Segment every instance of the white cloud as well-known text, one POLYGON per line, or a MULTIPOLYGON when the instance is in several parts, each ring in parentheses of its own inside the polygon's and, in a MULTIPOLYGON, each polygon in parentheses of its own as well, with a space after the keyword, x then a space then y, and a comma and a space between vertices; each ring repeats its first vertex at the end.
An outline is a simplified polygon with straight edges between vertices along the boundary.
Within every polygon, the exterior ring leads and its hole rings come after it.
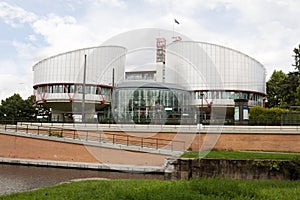
MULTIPOLYGON (((180 26, 176 26, 177 31, 187 35, 195 40, 210 42, 234 48, 255 58, 267 67, 268 76, 277 68, 283 69, 286 72, 294 70, 292 66, 292 50, 300 41, 299 37, 300 33, 300 22, 297 18, 300 5, 300 1, 290 0, 285 1, 281 0, 272 1, 266 0, 248 0, 238 1, 220 0, 206 1, 202 0, 198 1, 185 1, 182 3, 176 0, 172 1, 164 1, 164 4, 168 4, 170 8, 168 13, 177 16, 181 22, 180 26), (215 14, 218 18, 213 18, 215 14)), ((152 0, 148 1, 159 6, 161 1, 152 0)))
MULTIPOLYGON (((21 42, 17 41, 13 41, 13 45, 15 46, 19 56, 29 58, 31 53, 31 58, 35 59, 36 58, 41 58, 58 53, 65 51, 71 50, 88 46, 92 44, 92 41, 96 41, 93 35, 93 32, 78 24, 75 18, 71 16, 59 16, 53 13, 50 13, 46 16, 38 16, 31 12, 27 11, 20 7, 9 4, 4 2, 0 2, 0 16, 4 21, 6 23, 12 27, 16 28, 24 24, 28 24, 31 27, 34 34, 31 34, 26 37, 27 41, 21 42), (36 42, 37 35, 41 35, 44 39, 47 42, 48 46, 44 46, 40 48, 34 47, 31 42, 36 42)), ((114 5, 117 5, 118 1, 114 1, 114 5)))
POLYGON ((20 94, 23 97, 21 98, 26 98, 33 94, 32 92, 33 92, 32 86, 29 84, 28 83, 28 79, 32 77, 20 77, 15 75, 9 74, 0 74, 0 99, 4 99, 9 97, 16 93, 20 94))
POLYGON ((74 17, 68 16, 61 17, 57 15, 52 13, 44 17, 42 17, 31 24, 34 32, 43 36, 48 45, 41 50, 39 56, 47 56, 51 55, 55 53, 62 52, 75 49, 76 48, 81 48, 89 44, 94 38, 93 33, 88 30, 84 26, 78 25, 76 20, 74 17))
POLYGON ((32 59, 33 55, 36 53, 37 49, 38 48, 34 47, 31 43, 22 43, 17 41, 13 41, 12 44, 15 48, 18 54, 18 58, 21 59, 19 58, 30 59, 28 60, 32 59))
MULTIPOLYGON (((33 79, 31 67, 20 67, 20 66, 17 60, 0 60, 0 100, 11 96, 15 93, 19 93, 23 98, 26 98, 31 95, 33 90, 32 87, 32 77, 33 79)), ((32 63, 28 62, 24 62, 24 66, 31 66, 32 63)))
MULTIPOLYGON (((174 26, 175 30, 194 40, 214 43, 236 49, 253 57, 265 65, 270 75, 275 68, 282 69, 286 72, 293 70, 292 63, 292 51, 300 42, 300 21, 298 20, 300 1, 292 0, 218 0, 197 0, 191 1, 169 0, 146 0, 139 2, 116 0, 91 0, 85 1, 81 0, 73 1, 69 0, 65 2, 71 9, 74 16, 59 14, 54 11, 44 16, 40 16, 15 5, 0 1, 0 17, 4 22, 13 27, 21 27, 26 23, 33 31, 23 38, 11 42, 17 51, 20 63, 16 64, 0 60, 0 69, 1 75, 7 74, 11 79, 19 70, 26 69, 31 70, 31 63, 35 62, 55 54, 75 49, 98 45, 113 36, 132 29, 153 27, 172 30, 174 16, 181 23, 174 26), (11 66, 8 73, 1 68, 3 64, 11 66), (22 68, 19 66, 23 58, 22 68), (46 43, 41 42, 41 37, 46 43)), ((31 76, 30 72, 25 72, 31 76)), ((20 79, 23 77, 16 76, 20 79)))
POLYGON ((12 5, 5 2, 0 2, 0 17, 3 18, 4 22, 13 27, 17 27, 21 24, 27 23, 36 20, 37 16, 33 13, 24 10, 24 9, 17 6, 12 5))
POLYGON ((126 6, 125 2, 120 0, 92 0, 94 1, 90 1, 93 3, 106 6, 110 6, 114 7, 125 8, 126 6))
POLYGON ((18 65, 12 61, 8 60, 0 60, 0 74, 16 74, 18 71, 18 65))
POLYGON ((27 36, 27 40, 28 40, 32 42, 38 41, 37 40, 37 39, 35 35, 32 34, 27 36))

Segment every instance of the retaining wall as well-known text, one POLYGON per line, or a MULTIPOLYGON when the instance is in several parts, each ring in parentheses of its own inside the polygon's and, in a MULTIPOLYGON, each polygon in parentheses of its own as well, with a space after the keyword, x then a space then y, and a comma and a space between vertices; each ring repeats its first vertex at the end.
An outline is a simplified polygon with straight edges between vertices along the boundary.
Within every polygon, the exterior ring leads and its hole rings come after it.
POLYGON ((267 133, 269 134, 261 133, 221 133, 223 134, 212 136, 213 135, 203 134, 197 135, 194 140, 190 147, 191 150, 199 150, 199 148, 206 149, 206 147, 212 147, 216 149, 225 150, 251 150, 274 151, 299 152, 300 152, 300 133, 298 134, 280 133, 282 134, 274 133, 276 134, 267 133), (215 140, 216 142, 214 145, 210 142, 214 143, 215 140), (206 139, 208 138, 210 139, 207 142, 206 139))
POLYGON ((187 179, 191 178, 212 177, 218 177, 236 179, 251 180, 255 179, 260 180, 300 180, 300 170, 299 161, 291 161, 269 160, 258 160, 236 159, 206 159, 179 159, 173 162, 174 170, 172 174, 172 179, 187 179))
POLYGON ((294 152, 300 152, 300 131, 298 134, 284 133, 242 133, 231 133, 227 132, 223 133, 190 133, 180 132, 182 133, 161 132, 153 134, 149 133, 144 133, 128 132, 125 134, 133 135, 137 135, 140 137, 151 137, 169 140, 176 140, 185 142, 185 149, 192 150, 192 151, 205 150, 213 148, 221 150, 252 150, 271 151, 294 152))
POLYGON ((77 144, 69 142, 58 141, 47 139, 39 139, 32 137, 27 137, 16 135, 4 134, 0 134, 0 157, 9 158, 21 158, 28 159, 62 161, 78 162, 93 163, 129 165, 146 166, 163 166, 165 161, 165 155, 155 154, 142 152, 131 150, 131 151, 119 149, 107 148, 96 146, 80 144, 77 144))

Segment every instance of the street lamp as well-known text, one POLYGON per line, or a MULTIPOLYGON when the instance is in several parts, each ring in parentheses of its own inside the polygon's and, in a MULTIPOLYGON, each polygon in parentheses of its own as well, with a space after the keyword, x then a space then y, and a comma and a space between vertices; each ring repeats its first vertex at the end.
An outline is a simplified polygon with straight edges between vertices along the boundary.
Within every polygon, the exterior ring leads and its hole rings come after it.
POLYGON ((203 101, 204 95, 203 91, 200 92, 201 100, 201 105, 200 118, 200 124, 202 124, 203 120, 203 101))

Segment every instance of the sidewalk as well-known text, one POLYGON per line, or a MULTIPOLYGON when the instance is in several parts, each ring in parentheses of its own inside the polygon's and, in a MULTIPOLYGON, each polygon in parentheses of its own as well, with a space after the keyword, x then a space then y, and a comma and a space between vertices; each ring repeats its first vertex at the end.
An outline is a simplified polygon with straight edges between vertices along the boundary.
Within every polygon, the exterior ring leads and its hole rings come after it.
POLYGON ((83 162, 74 162, 64 161, 42 160, 29 159, 11 158, 6 158, 0 157, 0 163, 5 164, 31 165, 32 166, 51 167, 72 168, 80 169, 93 170, 99 170, 116 171, 120 171, 132 173, 164 173, 166 168, 165 166, 140 166, 132 165, 110 164, 93 163, 83 162))

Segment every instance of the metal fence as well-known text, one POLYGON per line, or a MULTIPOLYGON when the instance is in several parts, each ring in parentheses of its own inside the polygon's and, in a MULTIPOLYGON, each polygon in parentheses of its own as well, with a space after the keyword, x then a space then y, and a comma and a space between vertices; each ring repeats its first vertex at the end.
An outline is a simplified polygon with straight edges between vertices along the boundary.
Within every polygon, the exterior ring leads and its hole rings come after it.
POLYGON ((281 114, 281 125, 290 125, 288 126, 295 125, 300 125, 300 112, 285 112, 281 114))
POLYGON ((6 131, 19 132, 30 134, 45 135, 50 137, 65 138, 70 138, 76 140, 95 141, 103 143, 103 142, 115 144, 119 144, 129 146, 137 146, 143 148, 166 149, 173 151, 185 151, 185 142, 183 141, 162 139, 161 138, 145 137, 134 136, 125 134, 115 133, 111 133, 100 131, 80 130, 58 127, 48 126, 28 124, 24 124, 20 123, 22 125, 6 124, 1 127, 6 131))
MULTIPOLYGON (((299 126, 300 124, 300 112, 286 112, 288 113, 283 113, 281 114, 281 118, 277 119, 264 117, 263 118, 255 119, 251 119, 247 121, 247 124, 251 126, 299 126)), ((62 124, 63 127, 65 125, 64 124, 68 126, 76 124, 116 124, 113 119, 107 119, 107 120, 99 122, 73 122, 51 121, 41 121, 37 120, 31 121, 24 121, 0 120, 0 124, 16 124, 19 122, 33 123, 37 123, 44 124, 42 123, 50 124, 55 127, 55 124, 62 124)), ((123 125, 121 124, 137 125, 141 124, 162 125, 196 125, 201 122, 196 122, 193 120, 182 119, 181 121, 177 119, 169 119, 165 121, 163 120, 162 119, 161 123, 148 123, 118 122, 117 124, 123 125)), ((233 118, 228 118, 226 119, 213 120, 205 119, 207 120, 202 120, 202 124, 205 125, 227 125, 234 126, 235 122, 233 118)))

